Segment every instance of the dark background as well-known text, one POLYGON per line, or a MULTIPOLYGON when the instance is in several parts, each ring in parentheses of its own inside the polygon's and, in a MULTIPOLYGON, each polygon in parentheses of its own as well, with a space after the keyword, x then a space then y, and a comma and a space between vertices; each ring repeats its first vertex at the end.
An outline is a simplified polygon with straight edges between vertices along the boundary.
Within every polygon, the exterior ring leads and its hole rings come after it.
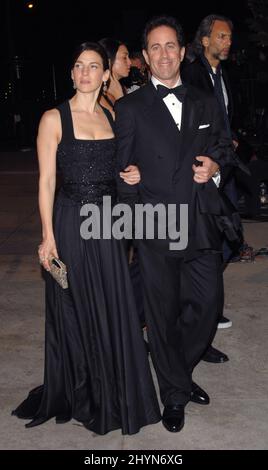
MULTIPOLYGON (((0 4, 2 24, 0 31, 1 50, 0 55, 2 64, 0 78, 0 116, 2 124, 0 131, 0 143, 14 139, 14 115, 19 115, 23 124, 19 126, 23 131, 25 144, 34 142, 38 122, 42 112, 72 95, 72 85, 70 77, 70 60, 74 46, 86 40, 97 40, 106 36, 113 36, 126 42, 131 50, 140 50, 140 38, 146 20, 153 15, 164 13, 175 16, 183 26, 186 36, 187 42, 191 40, 202 18, 211 13, 218 13, 228 16, 233 22, 235 27, 233 50, 250 50, 249 31, 246 20, 252 17, 247 0, 237 0, 225 2, 218 2, 205 0, 188 2, 177 1, 178 7, 155 8, 143 6, 145 2, 132 2, 131 6, 126 3, 83 0, 71 0, 67 2, 47 0, 33 1, 33 9, 26 8, 29 2, 21 0, 2 0, 0 4)), ((246 75, 252 74, 247 67, 246 75)), ((256 53, 253 48, 253 58, 256 53)))
MULTIPOLYGON (((139 47, 139 41, 144 24, 148 18, 156 14, 166 13, 175 16, 180 22, 184 28, 185 32, 190 40, 200 21, 203 17, 211 13, 219 13, 230 17, 234 21, 236 33, 248 32, 245 19, 251 15, 247 5, 247 0, 239 0, 224 2, 218 2, 206 0, 187 2, 178 2, 178 8, 162 8, 144 7, 145 2, 135 2, 134 6, 128 7, 126 3, 83 0, 65 1, 39 0, 33 2, 34 8, 28 10, 26 0, 2 0, 1 9, 8 10, 8 23, 5 28, 1 28, 3 45, 8 38, 12 43, 13 54, 28 58, 39 58, 41 54, 45 60, 67 58, 74 44, 88 39, 97 40, 104 36, 114 36, 127 41, 130 46, 139 47)), ((1 50, 4 55, 7 51, 8 45, 1 50)))

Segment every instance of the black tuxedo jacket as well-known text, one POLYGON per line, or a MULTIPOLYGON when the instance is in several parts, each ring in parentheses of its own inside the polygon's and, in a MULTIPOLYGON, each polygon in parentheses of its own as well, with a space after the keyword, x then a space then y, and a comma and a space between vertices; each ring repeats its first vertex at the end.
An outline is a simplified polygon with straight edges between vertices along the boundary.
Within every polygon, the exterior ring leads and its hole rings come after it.
MULTIPOLYGON (((214 96, 214 87, 210 75, 201 59, 198 57, 191 63, 186 62, 182 64, 181 75, 183 82, 191 85, 209 94, 214 96)), ((232 167, 237 167, 248 175, 250 176, 250 172, 244 163, 243 163, 235 152, 233 152, 233 159, 231 163, 230 161, 230 166, 223 171, 221 176, 221 189, 224 188, 226 181, 227 183, 231 174, 232 176, 232 167)), ((232 127, 233 107, 233 101, 231 87, 227 72, 222 65, 222 75, 226 89, 228 97, 228 116, 230 124, 230 127, 232 127)), ((232 130, 232 139, 238 140, 237 136, 234 130, 232 130)))
MULTIPOLYGON (((131 186, 118 179, 118 194, 121 201, 133 205, 134 202, 155 204, 160 203, 185 204, 189 204, 189 243, 185 255, 192 257, 200 250, 221 250, 221 241, 218 230, 215 225, 214 216, 220 214, 221 210, 217 187, 212 180, 205 184, 194 183, 192 166, 196 156, 201 155, 209 156, 221 166, 228 164, 228 159, 232 157, 232 144, 225 131, 218 105, 214 97, 206 95, 193 87, 188 86, 182 109, 181 131, 179 131, 168 109, 153 85, 149 83, 135 92, 124 97, 116 103, 116 133, 118 149, 118 163, 120 172, 129 164, 135 164, 139 167, 141 174, 141 182, 137 185, 131 186)), ((157 249, 168 250, 168 240, 148 241, 157 249)))

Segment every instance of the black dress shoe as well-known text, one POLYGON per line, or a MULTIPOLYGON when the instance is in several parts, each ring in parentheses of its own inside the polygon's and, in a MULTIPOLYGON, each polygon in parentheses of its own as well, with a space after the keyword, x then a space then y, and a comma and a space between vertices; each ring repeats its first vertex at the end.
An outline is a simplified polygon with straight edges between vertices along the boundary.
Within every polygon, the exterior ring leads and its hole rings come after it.
POLYGON ((210 401, 210 399, 207 393, 200 387, 196 384, 197 383, 192 382, 192 388, 190 397, 190 401, 194 402, 195 403, 204 405, 208 405, 210 401))
POLYGON ((184 424, 184 406, 182 405, 169 405, 164 408, 162 419, 162 422, 165 428, 170 432, 178 432, 183 428, 184 424))
POLYGON ((223 363, 229 361, 229 359, 227 355, 219 350, 210 345, 201 359, 207 362, 214 363, 223 363))

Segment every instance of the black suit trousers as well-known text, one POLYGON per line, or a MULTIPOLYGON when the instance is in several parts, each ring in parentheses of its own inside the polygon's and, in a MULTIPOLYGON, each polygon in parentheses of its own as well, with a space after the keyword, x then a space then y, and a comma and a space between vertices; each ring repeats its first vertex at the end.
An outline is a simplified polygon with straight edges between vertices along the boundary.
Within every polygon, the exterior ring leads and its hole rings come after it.
POLYGON ((193 260, 185 262, 182 258, 171 256, 156 252, 150 248, 150 243, 141 241, 138 245, 139 258, 142 282, 144 309, 151 355, 159 385, 161 399, 164 405, 185 404, 189 401, 191 389, 191 375, 193 369, 212 340, 216 332, 218 316, 217 300, 222 288, 221 256, 217 254, 205 254, 193 260))

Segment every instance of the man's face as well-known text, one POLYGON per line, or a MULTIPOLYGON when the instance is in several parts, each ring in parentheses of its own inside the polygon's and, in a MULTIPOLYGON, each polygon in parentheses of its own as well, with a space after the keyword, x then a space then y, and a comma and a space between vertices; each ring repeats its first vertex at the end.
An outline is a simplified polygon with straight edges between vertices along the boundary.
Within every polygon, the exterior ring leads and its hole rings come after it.
POLYGON ((185 49, 180 47, 177 37, 176 32, 173 28, 166 26, 159 26, 152 30, 148 35, 148 47, 143 52, 145 59, 151 70, 152 75, 169 86, 171 86, 179 79, 179 70, 182 59, 183 60, 185 49))
POLYGON ((230 27, 227 22, 216 20, 214 23, 213 28, 209 37, 207 36, 203 37, 202 42, 205 49, 205 55, 210 62, 210 59, 220 61, 225 60, 228 58, 232 41, 232 31, 230 27))

